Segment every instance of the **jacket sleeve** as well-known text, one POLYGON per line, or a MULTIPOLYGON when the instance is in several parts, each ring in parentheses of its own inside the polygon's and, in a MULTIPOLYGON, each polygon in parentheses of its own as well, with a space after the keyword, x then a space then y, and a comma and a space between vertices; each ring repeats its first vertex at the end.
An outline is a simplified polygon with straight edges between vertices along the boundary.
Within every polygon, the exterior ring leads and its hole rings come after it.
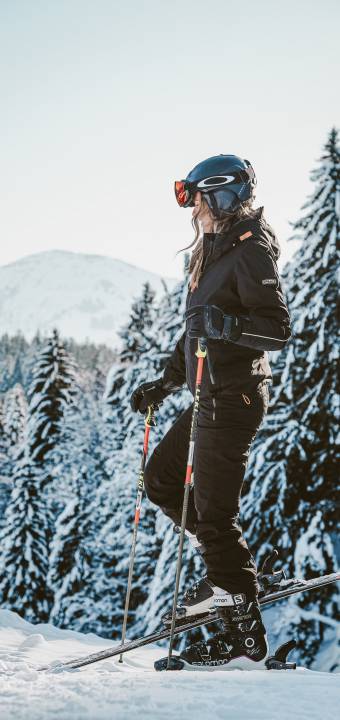
POLYGON ((247 242, 243 246, 235 269, 237 288, 241 303, 248 313, 239 318, 237 333, 230 340, 239 345, 256 349, 274 351, 280 350, 284 347, 291 336, 290 317, 283 295, 276 263, 265 244, 252 239, 247 242))
POLYGON ((186 369, 184 348, 185 338, 185 331, 178 341, 172 353, 168 359, 163 374, 163 384, 165 388, 169 387, 173 391, 181 388, 186 381, 186 369))

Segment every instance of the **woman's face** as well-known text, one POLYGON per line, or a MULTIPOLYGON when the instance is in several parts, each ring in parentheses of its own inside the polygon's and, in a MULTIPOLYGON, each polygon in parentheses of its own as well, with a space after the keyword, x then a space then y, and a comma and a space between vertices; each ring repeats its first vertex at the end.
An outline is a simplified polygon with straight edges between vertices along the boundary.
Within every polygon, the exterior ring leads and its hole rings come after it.
POLYGON ((213 226, 213 218, 207 203, 202 204, 202 193, 198 190, 193 197, 195 205, 192 212, 192 218, 197 217, 202 224, 204 232, 212 232, 213 226))
POLYGON ((199 191, 197 191, 194 196, 194 202, 195 206, 192 211, 192 217, 195 217, 199 212, 201 208, 202 193, 199 191))

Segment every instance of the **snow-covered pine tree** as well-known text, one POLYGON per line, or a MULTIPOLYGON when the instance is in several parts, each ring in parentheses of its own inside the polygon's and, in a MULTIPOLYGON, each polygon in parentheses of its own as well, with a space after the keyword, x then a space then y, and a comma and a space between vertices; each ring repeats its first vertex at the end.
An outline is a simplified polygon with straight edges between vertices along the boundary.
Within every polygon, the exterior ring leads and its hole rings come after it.
POLYGON ((2 416, 0 434, 0 479, 2 486, 0 505, 0 528, 2 527, 4 519, 3 515, 8 501, 13 484, 14 464, 16 458, 20 452, 24 437, 27 419, 27 401, 22 386, 17 384, 7 392, 4 398, 2 406, 2 416))
POLYGON ((38 467, 45 468, 46 482, 49 478, 49 472, 47 465, 51 457, 51 452, 57 444, 65 408, 72 400, 75 388, 75 368, 73 360, 66 352, 59 338, 58 331, 54 330, 51 336, 38 354, 32 373, 32 379, 29 391, 29 447, 32 460, 38 467))
POLYGON ((107 479, 102 447, 103 443, 103 421, 99 404, 90 394, 79 389, 71 405, 66 408, 60 439, 59 460, 56 470, 58 477, 49 487, 52 493, 58 493, 58 500, 62 501, 63 508, 57 519, 51 545, 50 567, 48 581, 53 599, 51 618, 56 624, 80 629, 86 621, 88 601, 93 590, 92 585, 96 585, 97 553, 97 536, 103 522, 99 516, 99 510, 96 503, 96 493, 107 479))
MULTIPOLYGON (((276 546, 291 575, 302 575, 307 578, 334 571, 336 567, 336 540, 337 434, 339 413, 338 358, 338 344, 336 318, 337 287, 336 274, 338 267, 337 244, 340 239, 340 157, 337 129, 331 130, 317 168, 310 174, 316 188, 303 207, 304 216, 294 224, 293 238, 302 241, 291 262, 284 269, 283 280, 292 319, 293 338, 284 352, 285 365, 277 386, 268 416, 256 440, 249 462, 243 507, 243 517, 251 547, 259 552, 260 560, 270 546, 276 546)), ((290 601, 289 608, 294 606, 295 614, 289 611, 290 632, 298 631, 300 659, 313 662, 322 643, 326 627, 317 620, 307 620, 300 617, 299 608, 312 608, 321 616, 334 614, 336 589, 331 586, 312 597, 308 595, 290 601)))
POLYGON ((157 312, 155 302, 155 294, 148 283, 145 283, 140 297, 133 302, 131 312, 128 320, 119 333, 122 340, 122 345, 118 363, 114 363, 108 375, 105 393, 107 426, 111 448, 111 453, 122 449, 132 415, 129 403, 129 388, 143 381, 140 377, 140 368, 139 361, 148 354, 154 341, 154 331, 157 312))
MULTIPOLYGON (((102 480, 96 487, 87 493, 85 509, 80 513, 79 524, 83 524, 83 513, 89 517, 86 545, 87 549, 87 570, 85 581, 78 591, 64 600, 65 610, 64 623, 86 632, 93 631, 108 637, 119 637, 121 632, 136 496, 136 485, 138 480, 144 433, 144 425, 142 416, 133 415, 133 422, 128 428, 123 447, 118 452, 112 450, 107 427, 102 434, 103 443, 100 449, 102 480)), ((148 560, 158 540, 151 531, 148 535, 149 526, 154 522, 155 507, 146 512, 144 499, 138 541, 138 548, 131 605, 130 630, 136 608, 145 601, 147 590, 144 577, 151 574, 153 565, 148 560)), ((86 460, 78 449, 77 453, 88 467, 89 479, 92 475, 90 458, 86 460)))
POLYGON ((32 372, 32 382, 30 386, 27 430, 27 436, 21 451, 15 461, 13 477, 14 486, 5 517, 5 522, 2 534, 1 554, 2 574, 0 583, 3 600, 6 606, 23 613, 28 620, 47 620, 51 599, 46 583, 48 568, 49 538, 52 534, 52 517, 46 492, 46 488, 52 477, 52 453, 58 446, 65 409, 72 399, 74 388, 74 367, 72 361, 65 352, 55 330, 39 354, 32 372))
POLYGON ((154 323, 155 292, 147 281, 145 282, 141 294, 132 304, 129 319, 125 326, 120 330, 119 335, 123 341, 123 346, 121 351, 120 360, 121 364, 127 364, 135 362, 138 357, 145 351, 149 341, 149 332, 154 323))
POLYGON ((20 354, 16 359, 12 375, 10 382, 11 383, 11 387, 13 387, 17 385, 23 385, 23 377, 21 365, 20 354))
MULTIPOLYGON (((170 293, 165 293, 159 305, 157 316, 157 322, 156 333, 159 340, 158 346, 152 347, 146 359, 149 364, 153 369, 153 377, 159 376, 163 373, 167 360, 172 353, 177 342, 185 330, 185 323, 184 316, 188 282, 189 255, 184 255, 183 272, 183 278, 173 289, 170 293)), ((162 421, 161 432, 161 437, 168 430, 180 414, 189 406, 192 401, 191 393, 183 385, 183 389, 179 392, 169 396, 166 400, 166 412, 162 421)))
MULTIPOLYGON (((118 639, 121 633, 127 580, 134 508, 133 492, 134 486, 131 482, 133 471, 134 444, 132 439, 132 443, 129 442, 129 450, 125 444, 116 459, 116 465, 111 479, 104 482, 98 489, 92 505, 92 515, 97 532, 92 545, 92 555, 91 568, 85 602, 87 611, 83 618, 82 630, 94 631, 104 636, 118 639)), ((132 596, 130 605, 133 617, 135 605, 134 599, 140 583, 139 570, 140 548, 141 536, 139 532, 132 596)), ((131 628, 131 614, 130 616, 129 631, 131 628)))
POLYGON ((4 401, 3 415, 4 429, 5 434, 9 441, 10 448, 20 445, 23 440, 27 419, 27 403, 24 391, 20 384, 16 384, 5 396, 4 401))
POLYGON ((43 500, 43 487, 44 477, 42 472, 32 461, 24 448, 15 462, 14 481, 13 487, 5 515, 5 524, 1 532, 0 543, 1 550, 0 563, 0 605, 17 612, 31 622, 46 622, 48 619, 50 599, 46 587, 46 579, 48 568, 48 531, 50 523, 46 506, 43 500))
POLYGON ((88 549, 91 541, 91 526, 93 526, 93 520, 91 516, 89 498, 87 493, 89 484, 88 474, 89 470, 88 466, 79 464, 78 475, 74 484, 74 494, 57 519, 54 536, 51 545, 48 580, 48 585, 53 595, 53 604, 50 616, 50 621, 62 627, 82 627, 87 613, 86 594, 82 592, 86 588, 91 562, 91 554, 88 549), (83 597, 83 602, 79 603, 79 595, 83 597))
POLYGON ((0 466, 1 468, 1 463, 4 462, 5 458, 6 447, 7 447, 5 435, 4 424, 4 398, 0 396, 0 466))
POLYGON ((3 524, 5 511, 8 501, 11 489, 10 480, 7 473, 8 461, 8 453, 7 440, 4 428, 4 401, 0 396, 0 533, 3 524))

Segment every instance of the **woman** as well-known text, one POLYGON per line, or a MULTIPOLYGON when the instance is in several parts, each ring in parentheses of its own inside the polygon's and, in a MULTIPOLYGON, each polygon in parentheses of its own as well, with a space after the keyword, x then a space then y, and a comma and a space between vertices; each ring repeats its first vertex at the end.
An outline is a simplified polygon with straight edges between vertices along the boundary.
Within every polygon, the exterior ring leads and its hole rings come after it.
MULTIPOLYGON (((144 383, 133 392, 131 399, 132 410, 144 413, 150 404, 159 405, 167 395, 180 389, 186 381, 194 396, 197 361, 197 337, 207 337, 208 362, 204 366, 194 458, 194 486, 190 494, 186 533, 201 554, 208 573, 186 593, 178 610, 179 617, 197 615, 216 607, 224 630, 207 641, 190 645, 180 656, 189 668, 196 665, 231 669, 237 667, 263 667, 268 653, 268 647, 258 601, 257 569, 239 525, 240 496, 251 444, 268 409, 269 397, 268 384, 272 378, 266 350, 282 350, 290 336, 289 314, 283 298, 276 262, 279 255, 279 246, 274 231, 265 220, 262 207, 254 209, 255 172, 249 162, 234 155, 219 155, 199 163, 183 181, 175 183, 176 198, 181 207, 193 207, 193 222, 196 232, 190 266, 190 278, 186 306, 186 328, 168 361, 162 377, 151 383, 144 383)), ((180 524, 192 410, 192 404, 177 420, 155 449, 146 466, 145 475, 146 493, 176 524, 180 524)))

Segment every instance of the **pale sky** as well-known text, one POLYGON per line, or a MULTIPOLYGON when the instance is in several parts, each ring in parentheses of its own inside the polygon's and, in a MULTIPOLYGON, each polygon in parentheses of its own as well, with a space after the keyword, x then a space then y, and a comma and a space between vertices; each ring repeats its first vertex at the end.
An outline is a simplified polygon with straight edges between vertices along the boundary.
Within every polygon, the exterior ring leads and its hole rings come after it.
POLYGON ((239 155, 252 161, 258 180, 256 205, 264 205, 266 217, 276 230, 282 245, 283 261, 291 255, 295 243, 286 243, 290 227, 312 187, 308 178, 332 126, 339 126, 339 51, 340 3, 336 0, 236 1, 224 0, 35 0, 0 0, 1 107, 0 120, 0 150, 1 164, 0 265, 7 264, 25 255, 55 248, 108 255, 168 276, 182 276, 182 260, 174 257, 177 250, 192 241, 191 211, 178 208, 173 193, 173 180, 183 178, 201 159, 221 153, 239 155))

